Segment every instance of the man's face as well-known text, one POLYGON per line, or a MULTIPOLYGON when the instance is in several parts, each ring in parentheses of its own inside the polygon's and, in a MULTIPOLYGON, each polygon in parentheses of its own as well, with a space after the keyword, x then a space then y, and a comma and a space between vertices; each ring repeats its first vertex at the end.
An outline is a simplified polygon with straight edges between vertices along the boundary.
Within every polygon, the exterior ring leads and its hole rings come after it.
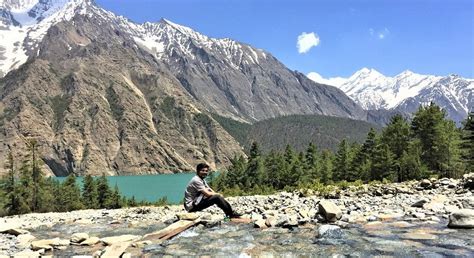
POLYGON ((207 176, 209 173, 209 168, 203 168, 198 172, 198 176, 202 178, 208 177, 207 176))

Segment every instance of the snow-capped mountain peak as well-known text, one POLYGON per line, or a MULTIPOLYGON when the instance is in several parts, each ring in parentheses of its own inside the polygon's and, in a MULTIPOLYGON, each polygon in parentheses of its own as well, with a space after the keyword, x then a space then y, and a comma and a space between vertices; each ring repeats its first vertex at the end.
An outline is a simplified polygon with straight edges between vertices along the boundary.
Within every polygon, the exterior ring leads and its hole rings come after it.
POLYGON ((88 7, 93 4, 93 0, 5 0, 0 7, 0 26, 1 30, 0 37, 0 78, 10 71, 17 68, 22 64, 26 62, 29 56, 38 54, 38 45, 50 27, 59 22, 72 19, 76 13, 85 14, 88 7))
POLYGON ((333 78, 326 79, 316 73, 307 74, 309 78, 317 82, 336 86, 342 90, 365 109, 398 109, 407 112, 415 112, 419 104, 434 102, 445 108, 453 119, 457 121, 462 120, 469 111, 474 109, 474 83, 472 79, 466 79, 454 74, 443 77, 442 76, 424 75, 418 74, 407 69, 394 77, 385 76, 373 69, 363 68, 346 79, 340 77, 337 82, 333 78))

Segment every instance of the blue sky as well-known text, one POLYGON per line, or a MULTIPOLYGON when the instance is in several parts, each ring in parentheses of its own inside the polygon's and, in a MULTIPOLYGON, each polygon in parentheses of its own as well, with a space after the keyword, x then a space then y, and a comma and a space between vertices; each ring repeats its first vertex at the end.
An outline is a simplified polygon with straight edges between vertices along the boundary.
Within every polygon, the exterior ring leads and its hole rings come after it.
POLYGON ((353 1, 331 0, 168 0, 95 0, 99 5, 106 9, 140 23, 147 21, 156 22, 162 17, 191 28, 208 36, 220 38, 227 37, 269 51, 292 70, 297 70, 304 73, 317 72, 324 77, 347 76, 364 67, 373 68, 388 76, 393 76, 407 69, 422 74, 447 75, 453 73, 470 78, 474 78, 474 0, 357 0, 353 1), (306 48, 297 49, 297 39, 305 32, 306 48))

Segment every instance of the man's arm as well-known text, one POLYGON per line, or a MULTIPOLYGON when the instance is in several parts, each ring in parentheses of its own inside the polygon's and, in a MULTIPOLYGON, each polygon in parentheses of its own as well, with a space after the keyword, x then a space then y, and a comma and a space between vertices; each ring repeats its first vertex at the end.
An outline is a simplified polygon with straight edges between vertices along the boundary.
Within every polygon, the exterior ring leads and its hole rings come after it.
POLYGON ((204 189, 202 189, 201 192, 205 197, 209 197, 217 194, 219 193, 214 192, 212 189, 208 188, 204 189))

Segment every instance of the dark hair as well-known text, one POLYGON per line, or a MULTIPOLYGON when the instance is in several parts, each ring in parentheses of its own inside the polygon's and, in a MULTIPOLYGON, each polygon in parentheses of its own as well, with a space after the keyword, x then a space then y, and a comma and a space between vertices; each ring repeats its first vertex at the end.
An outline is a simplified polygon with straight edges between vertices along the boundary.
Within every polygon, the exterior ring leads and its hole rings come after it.
POLYGON ((198 172, 205 168, 208 168, 209 170, 209 165, 208 165, 205 163, 199 163, 196 168, 196 172, 198 172))

